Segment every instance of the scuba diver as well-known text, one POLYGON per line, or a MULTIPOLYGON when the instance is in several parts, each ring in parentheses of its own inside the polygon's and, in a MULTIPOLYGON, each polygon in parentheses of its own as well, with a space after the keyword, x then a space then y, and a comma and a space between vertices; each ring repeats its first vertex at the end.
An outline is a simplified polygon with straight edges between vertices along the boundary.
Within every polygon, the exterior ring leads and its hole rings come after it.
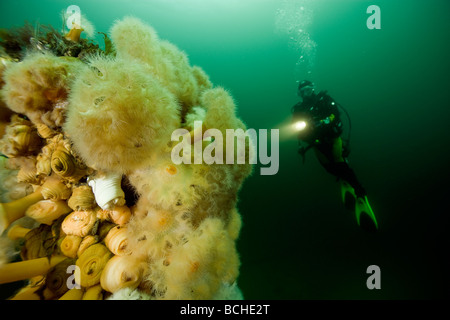
POLYGON ((350 119, 347 112, 333 98, 328 95, 326 91, 321 91, 316 94, 314 84, 310 81, 304 80, 299 83, 298 94, 303 100, 292 107, 294 129, 298 132, 299 146, 298 151, 305 161, 305 154, 309 149, 313 149, 318 160, 325 170, 336 177, 340 181, 342 200, 347 208, 355 211, 356 219, 359 226, 367 230, 374 231, 378 229, 378 223, 368 201, 366 191, 357 178, 353 170, 349 167, 347 158, 349 154, 349 139, 343 141, 341 137, 343 131, 343 127, 338 106, 345 111, 348 117, 350 125, 350 119))

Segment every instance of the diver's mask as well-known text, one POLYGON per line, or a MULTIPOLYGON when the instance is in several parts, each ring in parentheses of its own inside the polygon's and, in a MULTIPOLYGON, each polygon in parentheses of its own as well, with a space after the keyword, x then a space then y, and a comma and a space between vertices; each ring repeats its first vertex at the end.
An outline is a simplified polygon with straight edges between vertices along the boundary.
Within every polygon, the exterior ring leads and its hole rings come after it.
POLYGON ((298 97, 299 95, 302 99, 306 99, 312 96, 314 92, 314 87, 315 89, 314 83, 308 80, 303 80, 299 82, 298 87, 298 97))
POLYGON ((303 99, 308 98, 312 96, 314 92, 315 91, 314 86, 307 86, 300 88, 298 91, 298 95, 303 99))

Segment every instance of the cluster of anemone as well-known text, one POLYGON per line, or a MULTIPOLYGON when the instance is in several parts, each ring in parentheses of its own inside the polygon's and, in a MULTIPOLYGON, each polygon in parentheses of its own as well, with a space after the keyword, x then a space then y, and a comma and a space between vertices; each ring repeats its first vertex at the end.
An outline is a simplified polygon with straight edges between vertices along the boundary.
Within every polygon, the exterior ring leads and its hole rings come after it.
MULTIPOLYGON (((127 17, 113 24, 110 33, 115 55, 93 55, 80 59, 55 56, 48 52, 31 53, 20 62, 11 62, 3 73, 4 84, 0 94, 4 103, 14 114, 14 121, 7 124, 0 145, 3 153, 12 149, 14 122, 26 122, 34 139, 8 159, 11 163, 23 161, 29 164, 26 183, 33 187, 27 191, 39 201, 48 201, 46 195, 55 193, 65 195, 52 201, 63 201, 57 206, 65 211, 51 220, 45 218, 45 209, 36 214, 24 212, 29 217, 37 216, 51 226, 63 225, 54 241, 55 265, 60 254, 73 258, 80 267, 92 259, 105 264, 97 276, 81 271, 83 294, 119 299, 222 299, 236 293, 240 262, 236 246, 241 226, 241 217, 237 209, 238 192, 243 182, 251 173, 251 164, 174 164, 171 159, 171 133, 178 128, 192 130, 194 121, 203 121, 205 128, 215 128, 224 133, 226 129, 245 129, 245 125, 236 115, 236 106, 232 97, 224 88, 214 86, 205 72, 199 66, 191 66, 187 55, 173 44, 160 38, 152 27, 133 17, 127 17), (80 234, 80 219, 87 222, 80 234)), ((20 215, 12 213, 3 217, 9 227, 21 221, 20 215)), ((27 240, 46 239, 43 225, 38 236, 23 235, 27 240)))

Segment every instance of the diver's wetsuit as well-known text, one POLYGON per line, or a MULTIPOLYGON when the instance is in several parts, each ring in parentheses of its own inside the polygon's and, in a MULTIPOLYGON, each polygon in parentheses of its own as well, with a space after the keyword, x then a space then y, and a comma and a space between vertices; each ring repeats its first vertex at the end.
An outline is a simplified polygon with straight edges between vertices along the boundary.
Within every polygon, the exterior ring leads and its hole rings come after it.
POLYGON ((366 191, 358 181, 354 172, 349 166, 343 154, 342 141, 340 137, 343 131, 339 111, 336 103, 324 90, 298 103, 292 108, 293 116, 293 122, 301 121, 305 121, 307 124, 304 130, 299 132, 298 139, 307 143, 315 149, 316 155, 322 166, 331 174, 348 182, 354 189, 357 197, 365 197, 366 191))

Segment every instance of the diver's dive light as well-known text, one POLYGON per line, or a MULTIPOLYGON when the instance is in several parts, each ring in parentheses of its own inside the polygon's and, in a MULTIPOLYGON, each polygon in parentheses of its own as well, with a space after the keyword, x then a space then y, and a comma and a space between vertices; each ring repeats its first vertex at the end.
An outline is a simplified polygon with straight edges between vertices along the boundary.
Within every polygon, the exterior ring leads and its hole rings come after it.
POLYGON ((297 121, 294 125, 294 127, 296 131, 300 131, 304 130, 307 125, 308 124, 304 121, 297 121))

